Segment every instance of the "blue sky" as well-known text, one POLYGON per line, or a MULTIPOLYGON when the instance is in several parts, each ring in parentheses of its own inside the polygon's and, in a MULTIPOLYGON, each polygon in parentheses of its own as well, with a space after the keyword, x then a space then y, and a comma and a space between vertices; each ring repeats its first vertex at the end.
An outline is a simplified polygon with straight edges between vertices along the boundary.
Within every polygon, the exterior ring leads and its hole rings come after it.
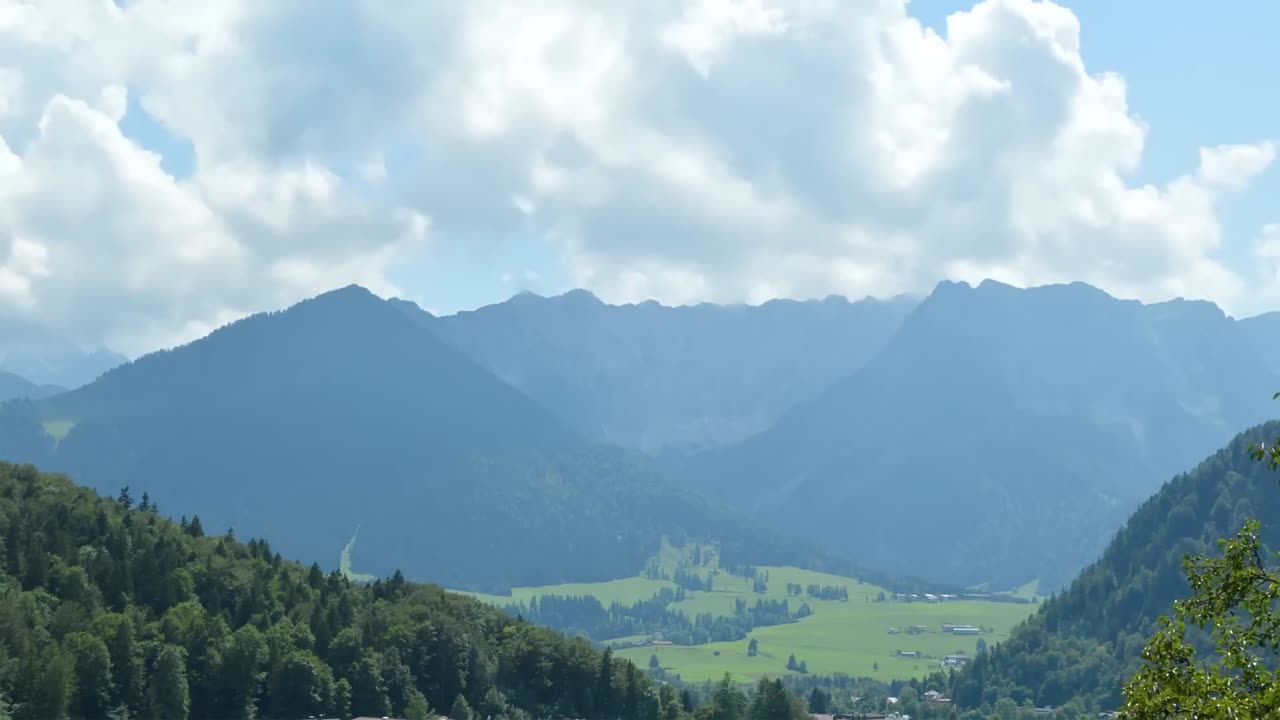
POLYGON ((86 12, 37 3, 28 22, 1 29, 0 87, 0 175, 0 212, 11 228, 0 236, 0 321, 39 326, 87 346, 106 345, 134 353, 191 338, 233 318, 354 281, 444 313, 496 302, 526 288, 547 295, 583 286, 611 302, 760 302, 775 297, 925 293, 942 279, 995 279, 1022 285, 1084 280, 1121 296, 1151 301, 1183 296, 1211 299, 1237 315, 1280 308, 1280 230, 1279 173, 1271 167, 1280 135, 1272 70, 1280 65, 1280 51, 1270 37, 1280 6, 1262 3, 1066 2, 1079 27, 1057 5, 1029 0, 913 0, 905 11, 945 37, 941 43, 920 32, 895 2, 815 4, 782 0, 691 0, 686 3, 485 0, 388 6, 135 0, 86 12), (1121 75, 1124 92, 1101 73, 1121 75), (1141 164, 1127 166, 1141 144, 1141 164))
MULTIPOLYGON (((1140 182, 1166 182, 1192 166, 1202 144, 1250 142, 1259 138, 1280 138, 1280 93, 1274 74, 1280 66, 1280 46, 1273 37, 1280 18, 1280 4, 1232 1, 1220 3, 1080 0, 1063 2, 1080 19, 1082 52, 1091 72, 1117 72, 1126 79, 1130 108, 1149 125, 1143 165, 1135 177, 1140 182)), ((1260 226, 1279 220, 1280 173, 1273 169, 1260 177, 1246 192, 1228 199, 1221 215, 1225 231, 1224 256, 1232 265, 1248 263, 1253 240, 1260 226)), ((911 13, 939 33, 945 32, 945 16, 973 5, 952 0, 910 0, 911 13)))

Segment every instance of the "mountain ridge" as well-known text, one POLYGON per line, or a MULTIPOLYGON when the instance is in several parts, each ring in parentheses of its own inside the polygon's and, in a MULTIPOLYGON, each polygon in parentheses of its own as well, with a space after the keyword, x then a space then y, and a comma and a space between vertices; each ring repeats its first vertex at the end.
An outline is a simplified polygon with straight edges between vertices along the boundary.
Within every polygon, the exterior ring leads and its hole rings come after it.
POLYGON ((406 300, 393 303, 429 326, 441 337, 556 413, 571 427, 590 438, 657 454, 723 444, 763 429, 795 402, 811 397, 873 356, 887 341, 915 300, 907 299, 849 301, 838 297, 808 301, 775 300, 757 306, 704 304, 668 307, 652 301, 610 306, 583 289, 547 298, 524 292, 505 302, 445 316, 430 315, 406 300))
POLYGON ((15 373, 0 370, 0 403, 10 400, 22 398, 39 399, 57 394, 66 391, 62 387, 51 385, 42 385, 29 380, 15 373))
POLYGON ((1245 352, 1256 340, 1237 322, 1191 303, 1145 305, 1115 298, 1082 282, 1026 290, 987 280, 976 287, 945 281, 910 313, 887 346, 858 371, 832 385, 816 399, 795 406, 768 429, 733 446, 706 451, 679 467, 678 474, 708 495, 778 521, 790 532, 818 538, 830 550, 856 555, 877 566, 900 569, 932 561, 929 574, 955 584, 993 583, 1012 588, 1038 577, 1049 587, 1065 581, 1102 549, 1101 541, 1079 542, 1085 538, 1105 538, 1160 482, 1230 438, 1234 429, 1264 420, 1271 410, 1255 389, 1280 380, 1274 369, 1245 352), (823 531, 843 523, 856 523, 864 532, 853 534, 823 531), (897 525, 909 517, 914 529, 904 538, 897 525))
POLYGON ((378 575, 400 566, 408 575, 464 589, 494 590, 512 586, 612 579, 638 573, 665 535, 684 533, 723 544, 726 557, 759 564, 851 563, 829 559, 776 537, 734 512, 720 510, 664 478, 635 453, 587 442, 535 402, 438 337, 402 310, 361 288, 348 286, 281 311, 246 317, 182 347, 151 354, 113 370, 89 386, 41 401, 6 404, 0 412, 0 455, 74 474, 105 493, 126 485, 149 493, 175 514, 200 514, 211 527, 227 526, 271 540, 292 556, 332 567, 358 524, 362 527, 352 563, 378 575), (72 427, 61 441, 44 434, 40 426, 55 420, 72 427), (436 513, 425 526, 418 515, 444 507, 472 511, 436 513))

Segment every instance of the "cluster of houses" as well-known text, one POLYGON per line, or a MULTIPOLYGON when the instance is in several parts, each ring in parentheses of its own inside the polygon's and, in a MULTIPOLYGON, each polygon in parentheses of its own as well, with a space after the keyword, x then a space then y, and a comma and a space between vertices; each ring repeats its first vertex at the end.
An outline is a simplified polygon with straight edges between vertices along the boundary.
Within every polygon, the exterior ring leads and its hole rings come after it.
MULTIPOLYGON (((946 655, 941 661, 941 666, 947 668, 962 668, 972 660, 969 656, 962 654, 946 655)), ((910 651, 898 650, 895 654, 897 658, 911 660, 928 659, 928 656, 918 651, 910 651)))
MULTIPOLYGON (((959 635, 975 635, 982 634, 983 630, 978 627, 966 624, 958 624, 946 623, 941 626, 943 632, 959 635)), ((915 625, 907 628, 905 632, 912 635, 924 633, 928 631, 928 627, 924 625, 915 625)), ((894 635, 900 634, 905 631, 897 627, 890 627, 887 634, 894 635)))
POLYGON ((925 593, 921 594, 911 593, 896 593, 893 597, 895 601, 906 602, 918 602, 937 603, 962 600, 969 601, 991 601, 991 595, 980 593, 946 594, 937 594, 925 593))

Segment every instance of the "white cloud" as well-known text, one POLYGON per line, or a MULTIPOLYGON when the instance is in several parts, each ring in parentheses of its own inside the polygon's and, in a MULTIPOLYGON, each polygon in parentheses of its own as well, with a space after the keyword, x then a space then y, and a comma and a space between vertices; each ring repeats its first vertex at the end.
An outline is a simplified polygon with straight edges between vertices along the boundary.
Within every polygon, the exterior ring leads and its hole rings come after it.
POLYGON ((1219 262, 1221 195, 1243 188, 1275 159, 1271 143, 1206 147, 1181 177, 1161 186, 1135 184, 1148 129, 1129 110, 1124 79, 1087 67, 1074 14, 1049 2, 990 0, 950 17, 941 36, 911 18, 905 0, 735 0, 529 3, 512 0, 408 4, 134 0, 121 9, 108 1, 0 5, 0 298, 0 312, 38 318, 85 343, 108 343, 133 351, 181 338, 228 317, 356 280, 395 293, 386 270, 421 244, 429 224, 433 243, 463 243, 473 253, 495 252, 514 233, 541 233, 576 281, 610 300, 720 301, 928 290, 938 279, 992 277, 1023 284, 1082 279, 1123 295, 1153 299, 1182 294, 1239 304, 1256 280, 1219 262), (130 98, 196 151, 194 175, 176 180, 117 126, 130 98))
POLYGON ((1270 166, 1275 156, 1275 146, 1270 142, 1263 142, 1252 145, 1224 145, 1202 148, 1200 152, 1200 164, 1199 175, 1205 183, 1226 188, 1237 189, 1245 186, 1257 175, 1270 166))

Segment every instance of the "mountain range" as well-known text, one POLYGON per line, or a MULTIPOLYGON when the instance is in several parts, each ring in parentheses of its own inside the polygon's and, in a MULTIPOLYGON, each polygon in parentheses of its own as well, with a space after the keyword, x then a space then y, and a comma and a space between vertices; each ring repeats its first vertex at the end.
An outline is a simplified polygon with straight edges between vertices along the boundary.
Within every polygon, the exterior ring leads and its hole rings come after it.
POLYGON ((171 516, 200 514, 212 526, 269 538, 291 556, 332 566, 349 541, 354 569, 380 574, 402 567, 410 576, 469 589, 594 580, 635 574, 667 535, 722 542, 727 561, 883 569, 884 584, 922 576, 952 587, 984 585, 1000 590, 1037 579, 1047 591, 1062 586, 1101 551, 1114 530, 1161 482, 1274 412, 1263 389, 1279 386, 1280 370, 1269 351, 1271 315, 1237 322, 1209 303, 1182 300, 1153 304, 1119 300, 1082 283, 1021 290, 990 281, 978 286, 944 282, 924 300, 777 302, 756 306, 610 306, 581 290, 548 299, 525 294, 477 311, 438 318, 405 301, 385 301, 356 286, 234 323, 195 343, 131 361, 70 392, 9 402, 0 409, 0 457, 41 463, 110 493, 125 485, 150 492, 171 516))
POLYGON ((0 370, 0 402, 18 398, 28 398, 37 399, 57 394, 65 391, 65 388, 49 385, 40 385, 30 381, 16 374, 0 370))
POLYGON ((124 362, 126 358, 118 353, 102 348, 87 350, 59 335, 29 321, 25 322, 11 319, 0 319, 0 371, 18 375, 38 385, 48 385, 66 388, 75 388, 93 381, 104 372, 124 362))
POLYGON ((854 302, 835 296, 819 301, 774 300, 758 306, 705 304, 669 308, 652 301, 628 305, 607 305, 586 290, 576 290, 552 298, 523 293, 506 302, 435 319, 408 302, 392 301, 429 325, 434 332, 555 413, 586 437, 648 452, 684 451, 727 444, 763 430, 794 405, 816 397, 835 381, 852 373, 881 351, 918 300, 904 296, 882 301, 870 298, 854 302))
POLYGON ((1251 324, 1234 321, 1210 303, 1178 301, 1148 305, 1117 299, 1082 283, 1021 290, 987 280, 977 287, 944 282, 905 319, 900 329, 877 356, 813 400, 794 407, 768 429, 737 444, 700 453, 684 463, 680 473, 692 487, 873 566, 901 570, 955 584, 1012 587, 1037 578, 1047 590, 1061 585, 1101 551, 1113 530, 1170 475, 1192 465, 1241 429, 1273 416, 1265 390, 1280 383, 1275 367, 1258 348, 1262 339, 1251 324))
POLYGON ((663 478, 638 454, 584 439, 555 415, 429 331, 400 309, 355 286, 328 293, 281 312, 260 314, 231 324, 194 343, 121 365, 87 386, 49 398, 10 402, 0 412, 0 455, 62 471, 106 493, 129 485, 135 494, 148 493, 171 517, 200 515, 206 527, 268 539, 291 557, 334 567, 345 544, 354 541, 350 558, 356 570, 384 576, 395 570, 453 587, 498 590, 517 585, 613 579, 638 573, 667 537, 715 540, 730 561, 787 564, 821 563, 821 555, 773 536, 745 517, 719 509, 663 478))

